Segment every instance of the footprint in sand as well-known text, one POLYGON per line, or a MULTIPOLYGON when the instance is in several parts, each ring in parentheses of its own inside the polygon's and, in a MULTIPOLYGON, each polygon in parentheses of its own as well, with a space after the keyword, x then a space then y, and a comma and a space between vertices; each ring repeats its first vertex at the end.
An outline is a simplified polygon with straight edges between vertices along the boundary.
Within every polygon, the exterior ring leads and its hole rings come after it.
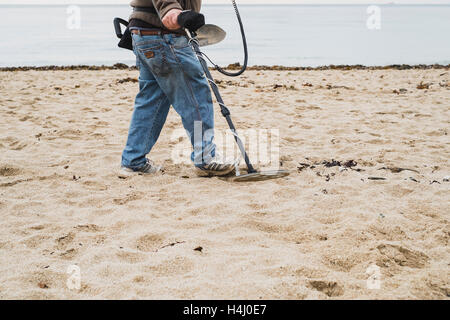
POLYGON ((130 252, 120 251, 122 252, 118 252, 117 255, 118 259, 124 262, 132 264, 144 262, 146 259, 146 255, 142 253, 130 252))
POLYGON ((141 236, 136 242, 136 247, 139 251, 148 252, 156 251, 161 247, 163 246, 166 239, 164 236, 157 234, 146 234, 148 235, 141 236))
POLYGON ((88 224, 84 225, 79 225, 75 227, 74 228, 80 231, 87 232, 98 232, 102 230, 102 228, 94 224, 88 224))
POLYGON ((71 248, 60 254, 61 257, 67 259, 72 259, 78 254, 78 250, 74 248, 71 248))
POLYGON ((102 183, 96 181, 92 181, 88 180, 90 181, 84 181, 83 184, 84 185, 88 188, 87 189, 91 190, 104 191, 108 190, 108 186, 102 183))
POLYGON ((117 205, 124 205, 128 203, 129 202, 141 199, 143 197, 143 193, 137 193, 138 192, 134 193, 128 194, 124 197, 122 198, 117 198, 112 201, 117 205))
POLYGON ((23 244, 28 248, 33 249, 39 248, 41 246, 48 240, 51 238, 50 236, 41 234, 39 235, 37 235, 31 236, 20 242, 23 244))
POLYGON ((146 275, 145 276, 143 275, 138 275, 140 276, 136 276, 133 278, 133 282, 136 283, 141 283, 150 282, 150 278, 146 275))
POLYGON ((0 168, 0 176, 5 177, 16 176, 20 174, 21 173, 21 169, 18 168, 10 165, 5 164, 7 165, 1 165, 0 168))
POLYGON ((23 122, 27 121, 34 118, 31 118, 33 117, 26 115, 28 116, 25 116, 19 119, 19 121, 23 122))
POLYGON ((330 297, 336 297, 344 295, 344 291, 343 287, 336 282, 332 281, 324 281, 312 280, 314 281, 309 281, 309 287, 321 292, 325 294, 330 297))
POLYGON ((268 223, 255 220, 248 220, 242 224, 242 226, 255 230, 270 234, 275 234, 277 235, 282 234, 289 233, 294 231, 294 227, 290 225, 276 224, 272 223, 268 223))
POLYGON ((427 283, 427 287, 433 291, 435 293, 446 297, 450 297, 450 287, 447 281, 437 278, 433 279, 429 279, 427 283))
POLYGON ((75 237, 75 234, 71 232, 71 233, 56 239, 56 245, 58 250, 62 250, 67 248, 73 241, 75 237))
POLYGON ((189 259, 182 257, 176 257, 165 261, 157 265, 153 266, 145 267, 145 271, 157 276, 173 276, 177 275, 186 274, 190 272, 194 269, 194 265, 189 259))
POLYGON ((59 256, 65 259, 70 259, 74 258, 77 254, 78 253, 78 249, 74 248, 69 248, 69 246, 73 244, 75 238, 75 234, 71 232, 70 233, 66 235, 56 239, 56 249, 60 251, 59 256))
POLYGON ((9 142, 9 148, 12 150, 19 151, 23 149, 27 146, 27 143, 21 141, 14 138, 8 137, 10 138, 5 139, 8 144, 9 142))
POLYGON ((81 130, 75 129, 77 130, 69 129, 65 129, 63 130, 58 130, 56 133, 56 137, 61 138, 73 140, 80 140, 82 135, 82 134, 81 130))
POLYGON ((384 266, 389 266, 393 262, 398 265, 403 267, 420 268, 424 268, 427 264, 429 260, 429 257, 423 253, 419 251, 413 251, 397 245, 381 244, 377 248, 380 253, 382 257, 379 262, 384 266))
POLYGON ((23 281, 27 283, 31 283, 35 284, 36 288, 43 290, 46 290, 59 287, 63 284, 65 284, 67 276, 64 272, 59 272, 48 269, 45 271, 37 271, 25 274, 23 281))

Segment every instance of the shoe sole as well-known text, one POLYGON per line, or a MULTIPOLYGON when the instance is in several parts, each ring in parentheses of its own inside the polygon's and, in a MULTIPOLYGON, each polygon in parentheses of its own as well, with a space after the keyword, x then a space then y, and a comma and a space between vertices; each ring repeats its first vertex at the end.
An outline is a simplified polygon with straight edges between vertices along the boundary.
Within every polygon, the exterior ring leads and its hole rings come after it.
POLYGON ((131 177, 137 175, 154 175, 158 173, 163 171, 162 167, 157 167, 155 172, 141 172, 124 169, 122 168, 119 173, 118 177, 121 178, 126 178, 131 177))
POLYGON ((212 177, 216 176, 220 177, 228 175, 232 173, 235 169, 235 167, 233 166, 227 170, 221 171, 208 170, 204 170, 197 168, 195 168, 195 173, 196 171, 197 176, 202 177, 212 177))

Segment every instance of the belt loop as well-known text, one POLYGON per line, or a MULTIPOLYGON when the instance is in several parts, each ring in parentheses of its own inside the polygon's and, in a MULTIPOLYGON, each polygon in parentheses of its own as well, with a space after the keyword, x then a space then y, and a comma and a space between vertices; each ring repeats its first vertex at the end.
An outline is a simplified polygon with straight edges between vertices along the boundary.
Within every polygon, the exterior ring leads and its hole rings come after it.
POLYGON ((142 34, 141 29, 138 29, 139 36, 142 37, 142 34))

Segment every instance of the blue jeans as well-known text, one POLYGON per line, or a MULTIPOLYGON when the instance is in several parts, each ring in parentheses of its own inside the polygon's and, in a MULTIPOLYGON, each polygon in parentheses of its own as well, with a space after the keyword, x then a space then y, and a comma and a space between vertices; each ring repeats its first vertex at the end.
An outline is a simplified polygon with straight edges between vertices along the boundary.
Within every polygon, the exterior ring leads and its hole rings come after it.
POLYGON ((186 37, 172 34, 149 36, 142 36, 133 34, 133 47, 137 60, 137 65, 140 70, 139 83, 140 90, 136 98, 127 143, 122 155, 122 165, 136 170, 146 164, 146 156, 156 143, 165 122, 171 105, 181 117, 183 125, 193 146, 191 159, 197 167, 208 164, 215 155, 214 134, 214 119, 212 98, 210 89, 202 68, 186 37))

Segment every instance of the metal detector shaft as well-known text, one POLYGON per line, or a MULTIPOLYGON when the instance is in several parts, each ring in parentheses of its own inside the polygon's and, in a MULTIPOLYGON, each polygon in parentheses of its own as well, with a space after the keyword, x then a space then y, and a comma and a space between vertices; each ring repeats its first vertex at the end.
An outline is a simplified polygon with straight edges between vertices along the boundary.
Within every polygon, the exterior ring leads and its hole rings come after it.
POLYGON ((256 173, 256 171, 251 163, 242 141, 239 137, 236 130, 231 118, 231 114, 229 110, 226 106, 224 102, 217 86, 210 72, 206 62, 201 53, 198 43, 192 37, 192 35, 187 29, 186 32, 191 41, 190 43, 194 50, 201 64, 205 74, 210 84, 210 86, 220 106, 222 115, 224 116, 233 134, 234 134, 235 140, 243 156, 248 169, 248 173, 256 173))

